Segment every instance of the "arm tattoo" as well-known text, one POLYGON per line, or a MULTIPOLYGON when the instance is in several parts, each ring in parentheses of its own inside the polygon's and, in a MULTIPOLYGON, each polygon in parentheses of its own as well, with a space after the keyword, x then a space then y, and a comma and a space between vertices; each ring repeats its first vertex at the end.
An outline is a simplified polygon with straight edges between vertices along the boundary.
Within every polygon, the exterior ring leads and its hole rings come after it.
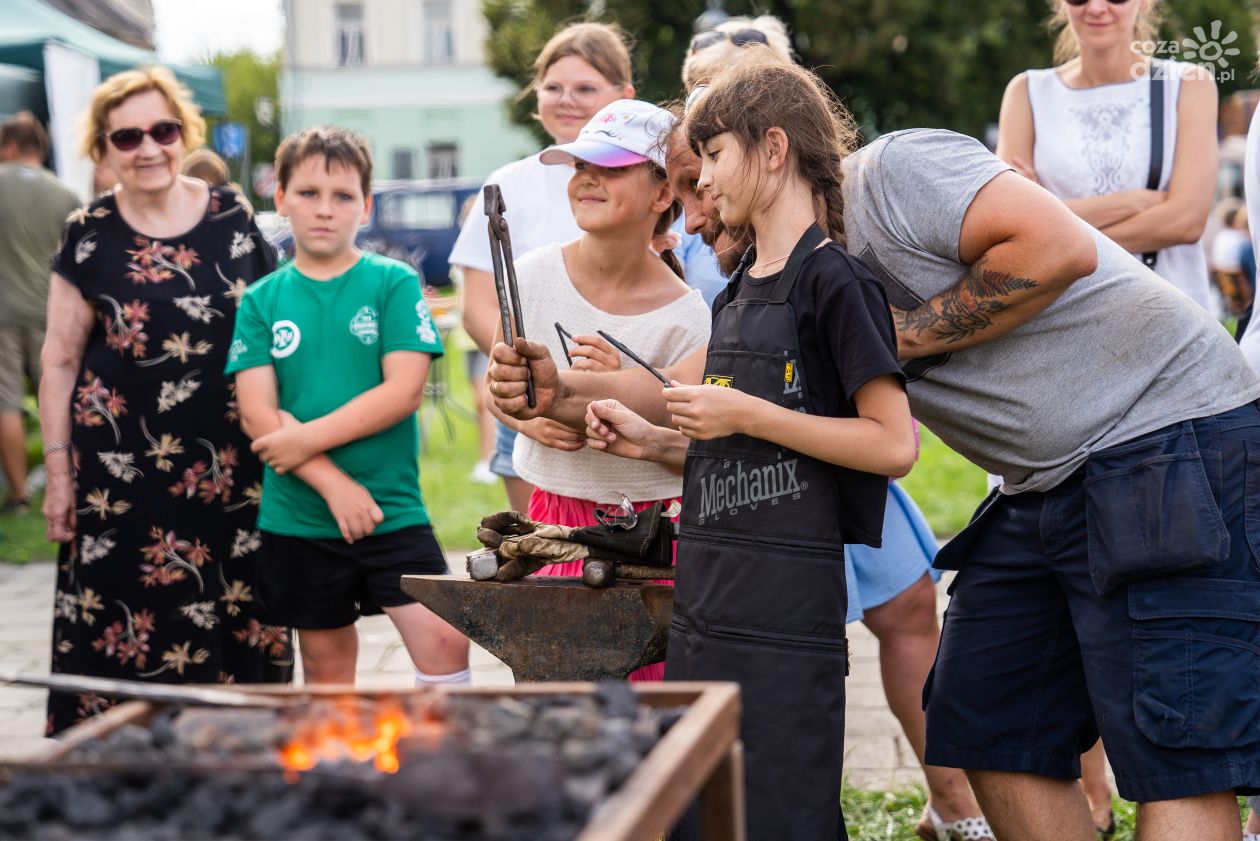
POLYGON ((995 316, 1010 306, 1005 299, 1017 292, 1034 288, 1039 284, 1033 279, 985 268, 987 257, 983 257, 968 268, 960 282, 942 293, 938 309, 929 301, 912 310, 893 310, 898 332, 928 332, 935 338, 947 343, 953 343, 966 339, 990 326, 995 316))

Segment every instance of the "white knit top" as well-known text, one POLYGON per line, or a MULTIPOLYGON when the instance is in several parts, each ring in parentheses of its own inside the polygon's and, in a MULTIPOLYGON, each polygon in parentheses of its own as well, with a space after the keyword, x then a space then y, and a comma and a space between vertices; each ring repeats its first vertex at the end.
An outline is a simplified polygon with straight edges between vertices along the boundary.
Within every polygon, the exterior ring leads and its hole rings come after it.
MULTIPOLYGON (((561 244, 543 246, 517 259, 515 263, 527 338, 544 342, 562 370, 567 362, 555 325, 558 321, 571 335, 593 334, 602 329, 659 369, 674 364, 708 342, 712 316, 699 291, 694 289, 668 304, 650 312, 633 316, 609 314, 595 307, 576 290, 565 267, 561 244)), ((663 499, 682 495, 682 478, 656 463, 621 458, 587 448, 574 452, 554 450, 520 434, 515 442, 513 466, 522 478, 544 490, 560 495, 598 502, 617 502, 623 493, 635 502, 663 499)), ((636 367, 636 363, 622 355, 622 367, 636 367)))

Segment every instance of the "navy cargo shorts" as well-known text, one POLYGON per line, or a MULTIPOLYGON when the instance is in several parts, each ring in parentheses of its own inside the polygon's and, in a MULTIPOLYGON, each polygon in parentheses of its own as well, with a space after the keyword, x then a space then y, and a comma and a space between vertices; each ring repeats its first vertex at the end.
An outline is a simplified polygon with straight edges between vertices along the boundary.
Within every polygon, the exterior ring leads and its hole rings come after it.
POLYGON ((1235 789, 1239 794, 1260 793, 1260 408, 1251 403, 1219 415, 1181 422, 1093 454, 1082 469, 1050 492, 990 496, 969 526, 942 550, 936 565, 960 570, 952 585, 937 661, 924 688, 928 763, 974 770, 1026 772, 1063 780, 1080 776, 1079 755, 1102 736, 1122 798, 1144 803, 1235 789))

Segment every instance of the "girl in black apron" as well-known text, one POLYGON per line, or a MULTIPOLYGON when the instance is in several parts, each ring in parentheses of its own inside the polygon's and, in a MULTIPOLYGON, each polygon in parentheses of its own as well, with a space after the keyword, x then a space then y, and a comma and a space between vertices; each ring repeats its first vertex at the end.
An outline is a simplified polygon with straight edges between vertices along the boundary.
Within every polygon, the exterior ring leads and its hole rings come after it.
MULTIPOLYGON (((839 165, 855 132, 838 118, 832 95, 812 73, 750 50, 691 105, 686 131, 704 161, 699 187, 710 190, 727 225, 752 225, 758 246, 748 251, 727 288, 717 299, 703 385, 670 387, 664 391, 673 424, 692 441, 686 453, 674 614, 667 655, 666 680, 737 680, 742 693, 749 841, 829 841, 846 837, 839 801, 843 755, 846 593, 843 543, 879 545, 888 476, 907 473, 914 459, 913 433, 888 305, 881 286, 863 265, 844 251, 839 165)), ((676 838, 696 838, 694 814, 680 825, 676 838)))

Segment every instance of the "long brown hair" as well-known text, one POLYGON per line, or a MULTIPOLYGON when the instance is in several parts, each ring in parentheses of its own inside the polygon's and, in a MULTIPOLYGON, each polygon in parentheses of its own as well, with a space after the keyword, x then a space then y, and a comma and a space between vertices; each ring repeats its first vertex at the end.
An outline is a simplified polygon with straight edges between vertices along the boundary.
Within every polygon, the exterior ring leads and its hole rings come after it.
POLYGON ((861 145, 856 123, 840 101, 816 74, 779 58, 766 48, 749 44, 727 70, 715 76, 709 89, 689 112, 686 123, 687 139, 696 152, 704 141, 724 132, 731 132, 747 153, 761 143, 770 127, 780 127, 789 139, 788 153, 801 177, 811 186, 818 224, 837 242, 845 244, 841 162, 861 145))
MULTIPOLYGON (((1057 66, 1063 64, 1078 56, 1080 52, 1079 42, 1075 33, 1071 27, 1067 4, 1062 0, 1048 0, 1051 13, 1044 23, 1045 27, 1055 38, 1053 62, 1057 66)), ((1145 0, 1136 20, 1134 40, 1139 42, 1152 41, 1157 38, 1162 19, 1161 0, 1145 0)))

